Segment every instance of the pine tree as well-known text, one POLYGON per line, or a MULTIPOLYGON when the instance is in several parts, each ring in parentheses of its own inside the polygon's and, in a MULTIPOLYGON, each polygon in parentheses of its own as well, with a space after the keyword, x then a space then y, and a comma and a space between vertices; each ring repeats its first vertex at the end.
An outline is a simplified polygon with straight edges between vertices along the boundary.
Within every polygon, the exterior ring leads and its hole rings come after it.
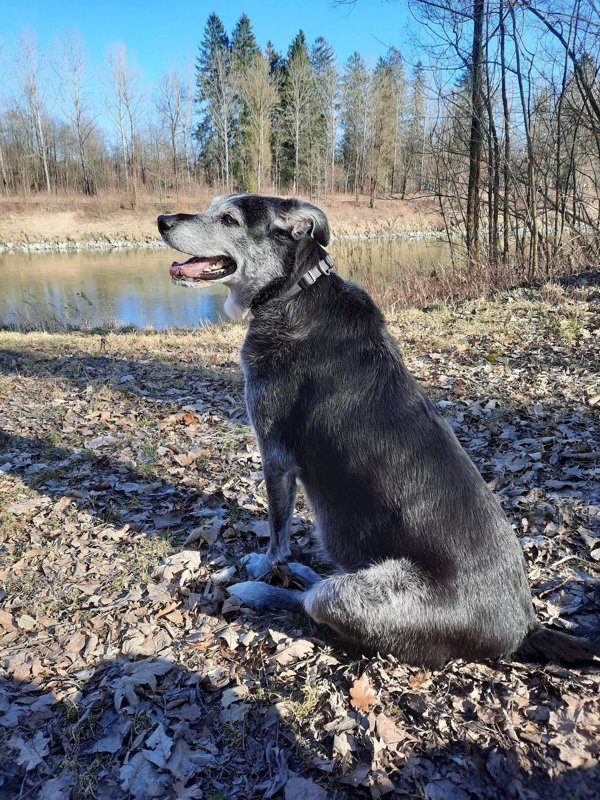
MULTIPOLYGON (((411 99, 410 118, 408 124, 408 138, 410 145, 410 154, 409 159, 413 175, 413 189, 421 192, 423 177, 425 126, 426 86, 425 81, 425 68, 419 59, 414 68, 411 83, 411 99)), ((405 185, 403 193, 406 189, 405 185)))
POLYGON ((333 191, 337 124, 337 111, 339 88, 339 79, 333 47, 322 37, 317 37, 311 49, 311 64, 314 77, 315 90, 311 105, 311 124, 310 129, 312 189, 320 196, 324 189, 333 191))
POLYGON ((372 131, 370 169, 370 207, 373 209, 377 190, 386 184, 390 173, 393 161, 395 124, 395 115, 390 113, 390 109, 394 109, 394 83, 392 70, 387 59, 380 58, 373 73, 372 86, 372 131))
POLYGON ((283 73, 282 102, 284 140, 282 166, 284 183, 291 181, 294 193, 298 192, 300 184, 305 182, 308 163, 308 143, 307 130, 309 123, 309 108, 312 94, 314 90, 314 80, 304 32, 300 31, 290 46, 283 73))
POLYGON ((367 148, 369 137, 370 116, 369 99, 370 78, 364 59, 355 51, 348 59, 344 67, 342 78, 342 96, 341 115, 342 139, 342 156, 343 164, 346 174, 347 186, 351 186, 357 197, 363 187, 365 176, 367 148))
POLYGON ((235 26, 232 34, 231 41, 232 64, 234 68, 241 68, 249 66, 252 62, 255 56, 260 54, 260 49, 257 43, 252 27, 250 19, 246 14, 242 14, 235 26))
POLYGON ((254 180, 250 175, 249 152, 252 147, 250 140, 252 134, 249 117, 249 110, 245 102, 241 87, 240 78, 255 65, 255 59, 261 55, 252 27, 250 19, 246 14, 242 14, 234 28, 231 40, 231 70, 236 89, 235 108, 232 129, 232 152, 233 174, 237 186, 248 189, 254 180))
MULTIPOLYGON (((281 185, 282 162, 284 157, 285 131, 284 116, 282 103, 280 101, 271 112, 271 123, 272 127, 271 140, 273 163, 273 184, 279 192, 281 185)), ((284 75, 285 60, 282 54, 276 50, 270 39, 265 46, 265 55, 269 68, 269 73, 279 90, 282 86, 284 75)))
POLYGON ((405 160, 406 146, 407 95, 404 60, 398 48, 392 47, 387 52, 386 60, 390 68, 393 88, 394 130, 394 144, 390 178, 390 190, 393 194, 397 190, 398 176, 401 171, 401 165, 405 160))
POLYGON ((270 73, 280 79, 284 68, 285 62, 282 54, 276 50, 272 42, 270 40, 266 42, 265 51, 265 57, 268 63, 270 73))
POLYGON ((225 187, 229 188, 231 184, 231 150, 235 100, 231 71, 231 50, 229 40, 222 21, 216 14, 212 12, 207 21, 196 64, 197 101, 200 106, 200 123, 195 136, 202 142, 205 168, 211 181, 218 177, 225 187), (214 163, 218 164, 218 171, 215 175, 214 163), (213 156, 218 153, 216 161, 213 156))

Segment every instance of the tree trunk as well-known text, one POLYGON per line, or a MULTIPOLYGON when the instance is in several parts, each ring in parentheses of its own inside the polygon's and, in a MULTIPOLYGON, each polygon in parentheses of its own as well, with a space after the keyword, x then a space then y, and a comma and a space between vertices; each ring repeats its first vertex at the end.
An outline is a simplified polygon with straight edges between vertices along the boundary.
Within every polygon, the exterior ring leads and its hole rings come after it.
POLYGON ((527 192, 529 224, 531 238, 530 255, 528 270, 528 279, 532 280, 537 274, 538 268, 538 236, 537 213, 537 193, 533 144, 530 127, 529 110, 525 97, 521 66, 520 49, 515 15, 513 6, 509 5, 512 22, 516 64, 516 73, 523 118, 527 147, 527 163, 528 183, 527 192))
POLYGON ((8 192, 8 183, 5 162, 1 142, 0 145, 0 173, 2 180, 3 191, 6 193, 8 192))
POLYGON ((507 74, 505 52, 505 28, 503 0, 500 0, 499 10, 500 26, 500 47, 501 69, 501 88, 503 112, 503 129, 504 143, 503 166, 503 262, 507 265, 509 258, 509 236, 510 228, 509 205, 509 173, 510 147, 509 110, 506 79, 507 74))
POLYGON ((473 18, 474 22, 473 33, 472 60, 472 93, 471 104, 472 108, 469 150, 469 171, 467 201, 466 238, 467 252, 470 263, 474 263, 478 260, 479 230, 479 184, 481 168, 482 136, 482 114, 483 110, 482 95, 482 71, 484 4, 484 0, 473 0, 473 18))

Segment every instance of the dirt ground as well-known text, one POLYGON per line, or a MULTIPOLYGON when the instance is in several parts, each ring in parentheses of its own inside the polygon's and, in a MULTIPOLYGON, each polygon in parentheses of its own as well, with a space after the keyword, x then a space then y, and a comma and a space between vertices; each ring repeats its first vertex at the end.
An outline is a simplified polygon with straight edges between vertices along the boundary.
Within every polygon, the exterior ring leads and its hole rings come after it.
MULTIPOLYGON (((203 210, 216 192, 201 190, 195 193, 161 198, 139 196, 133 209, 131 200, 107 194, 93 198, 46 195, 42 194, 27 198, 0 198, 0 245, 45 242, 84 242, 92 240, 126 240, 132 243, 153 241, 158 238, 155 220, 158 213, 195 212, 203 210)), ((423 231, 441 227, 442 223, 438 213, 432 209, 430 201, 416 199, 408 200, 392 199, 378 200, 374 209, 370 209, 367 197, 361 196, 357 204, 353 196, 339 195, 316 201, 328 214, 335 235, 354 233, 377 233, 393 231, 423 231)))
MULTIPOLYGON (((393 797, 427 800, 593 800, 599 796, 600 675, 577 670, 509 662, 453 663, 435 672, 406 666, 389 657, 351 654, 325 630, 296 615, 254 613, 227 597, 226 586, 243 578, 242 555, 267 546, 266 498, 259 455, 244 412, 238 354, 243 328, 232 325, 192 332, 32 334, 0 332, 0 588, 0 798, 54 800, 178 798, 315 800, 393 797)), ((597 281, 590 280, 517 291, 447 309, 403 312, 392 327, 408 366, 437 402, 502 504, 522 545, 539 619, 582 632, 599 630, 600 496, 598 485, 599 330, 597 281)), ((295 556, 324 571, 314 540, 311 513, 300 495, 292 535, 295 556)))

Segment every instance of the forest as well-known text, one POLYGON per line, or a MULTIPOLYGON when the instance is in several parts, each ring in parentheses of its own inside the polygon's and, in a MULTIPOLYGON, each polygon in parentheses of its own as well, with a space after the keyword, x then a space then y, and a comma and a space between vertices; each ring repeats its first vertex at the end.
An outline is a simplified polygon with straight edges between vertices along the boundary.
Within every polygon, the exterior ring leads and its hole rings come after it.
POLYGON ((283 54, 270 42, 258 43, 249 17, 243 14, 229 33, 216 13, 210 14, 199 37, 197 57, 182 74, 173 68, 149 87, 123 43, 111 45, 101 75, 86 65, 85 44, 76 32, 66 33, 49 54, 41 51, 33 33, 23 34, 12 52, 2 53, 3 92, 0 109, 0 177, 6 196, 45 192, 94 194, 116 189, 133 207, 140 192, 161 196, 203 185, 223 192, 246 191, 300 194, 316 201, 335 193, 367 197, 372 208, 380 198, 425 198, 439 210, 449 240, 472 265, 484 264, 499 275, 548 276, 597 261, 600 247, 600 17, 594 0, 442 0, 417 0, 411 7, 419 40, 406 55, 393 44, 374 64, 357 51, 341 64, 332 46, 321 36, 310 43, 301 29, 283 54))

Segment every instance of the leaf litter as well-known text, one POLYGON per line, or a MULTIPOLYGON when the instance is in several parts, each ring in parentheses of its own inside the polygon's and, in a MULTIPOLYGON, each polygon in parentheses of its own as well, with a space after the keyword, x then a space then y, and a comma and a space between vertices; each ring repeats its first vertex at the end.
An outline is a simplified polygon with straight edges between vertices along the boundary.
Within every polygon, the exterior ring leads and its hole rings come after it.
MULTIPOLYGON (((0 796, 27 798, 289 798, 423 797, 429 800, 595 798, 599 783, 600 689, 597 674, 502 661, 470 664, 455 662, 435 672, 399 664, 394 658, 347 653, 328 631, 296 615, 255 613, 226 595, 227 584, 245 578, 242 555, 264 547, 268 532, 266 496, 259 454, 245 415, 237 351, 244 332, 235 325, 193 332, 65 335, 0 333, 0 524, 0 796)), ((406 310, 391 326, 408 366, 434 398, 502 504, 523 547, 538 618, 587 634, 598 631, 600 539, 600 504, 598 450, 598 280, 510 292, 450 309, 406 310)), ((315 541, 311 513, 300 493, 292 528, 293 556, 326 571, 315 541)))

